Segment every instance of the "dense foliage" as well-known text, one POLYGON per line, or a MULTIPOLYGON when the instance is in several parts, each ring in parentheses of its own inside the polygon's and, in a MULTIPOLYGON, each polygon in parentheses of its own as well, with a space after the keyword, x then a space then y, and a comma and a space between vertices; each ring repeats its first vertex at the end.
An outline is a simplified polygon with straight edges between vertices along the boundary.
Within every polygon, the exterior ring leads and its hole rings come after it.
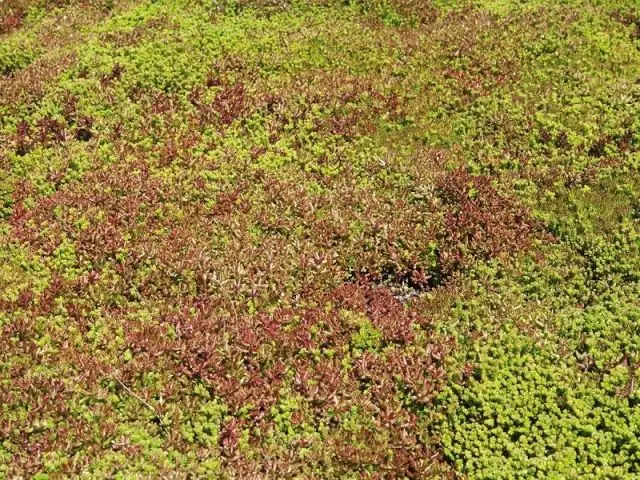
POLYGON ((0 477, 340 478, 523 478, 638 478, 640 474, 640 128, 640 7, 632 0, 430 0, 293 1, 248 0, 8 0, 0 1, 0 477))

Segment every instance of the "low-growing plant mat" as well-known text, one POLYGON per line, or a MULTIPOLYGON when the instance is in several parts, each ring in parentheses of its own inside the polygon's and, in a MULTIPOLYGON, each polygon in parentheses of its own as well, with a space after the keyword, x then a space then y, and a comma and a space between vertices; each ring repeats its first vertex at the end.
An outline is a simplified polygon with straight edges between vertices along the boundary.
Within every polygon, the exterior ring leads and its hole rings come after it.
POLYGON ((423 0, 300 1, 220 0, 8 0, 0 3, 0 478, 469 479, 632 479, 640 477, 640 7, 634 0, 423 0))

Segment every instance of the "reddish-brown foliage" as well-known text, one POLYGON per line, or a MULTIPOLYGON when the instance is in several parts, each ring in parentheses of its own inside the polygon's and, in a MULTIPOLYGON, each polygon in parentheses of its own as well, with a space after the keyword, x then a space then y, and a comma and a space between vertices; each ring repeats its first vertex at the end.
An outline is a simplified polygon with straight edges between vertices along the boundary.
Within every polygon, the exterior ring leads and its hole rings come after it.
POLYGON ((537 228, 536 223, 531 217, 526 209, 515 200, 501 195, 492 184, 492 178, 485 176, 473 176, 461 168, 444 176, 439 183, 442 199, 446 207, 445 220, 445 229, 442 235, 440 256, 442 267, 445 271, 453 271, 474 259, 486 259, 520 251, 528 246, 537 228))

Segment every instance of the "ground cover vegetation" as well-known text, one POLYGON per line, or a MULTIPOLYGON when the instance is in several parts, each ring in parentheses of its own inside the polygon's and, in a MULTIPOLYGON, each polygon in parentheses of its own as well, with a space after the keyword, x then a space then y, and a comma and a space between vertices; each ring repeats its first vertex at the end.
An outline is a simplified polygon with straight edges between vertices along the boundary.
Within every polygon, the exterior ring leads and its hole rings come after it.
POLYGON ((640 7, 634 0, 431 0, 292 1, 284 0, 6 0, 0 3, 0 477, 407 479, 450 478, 517 479, 631 479, 640 476, 640 21, 640 7))

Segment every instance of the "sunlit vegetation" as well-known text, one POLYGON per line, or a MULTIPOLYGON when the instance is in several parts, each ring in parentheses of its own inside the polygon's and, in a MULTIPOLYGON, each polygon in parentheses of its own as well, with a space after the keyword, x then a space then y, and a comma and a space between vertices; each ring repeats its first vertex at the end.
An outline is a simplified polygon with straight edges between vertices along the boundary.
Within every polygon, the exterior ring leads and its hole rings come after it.
POLYGON ((640 9, 634 0, 351 0, 126 0, 0 0, 0 478, 87 478, 388 479, 470 478, 491 479, 631 479, 640 477, 640 9))

